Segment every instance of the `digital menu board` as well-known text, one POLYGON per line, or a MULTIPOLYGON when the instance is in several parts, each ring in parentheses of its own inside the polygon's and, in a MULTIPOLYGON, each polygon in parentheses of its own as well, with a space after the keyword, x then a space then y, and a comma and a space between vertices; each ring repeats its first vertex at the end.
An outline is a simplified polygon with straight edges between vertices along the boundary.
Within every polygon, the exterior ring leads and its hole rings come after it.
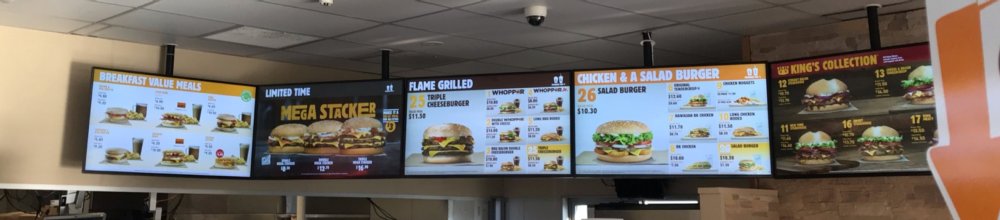
POLYGON ((579 71, 574 74, 575 84, 574 98, 575 108, 576 173, 582 175, 766 175, 770 173, 769 120, 767 100, 766 65, 762 64, 730 65, 607 70, 579 71))
POLYGON ((571 162, 570 118, 570 86, 567 80, 570 74, 565 72, 517 74, 421 79, 414 79, 407 82, 406 140, 405 175, 567 175, 572 173, 568 167, 571 162))
POLYGON ((256 137, 254 145, 253 177, 264 179, 318 178, 375 178, 396 177, 400 175, 401 137, 399 114, 403 102, 402 81, 363 81, 357 82, 264 86, 260 87, 261 95, 259 99, 256 137))
POLYGON ((92 91, 89 132, 84 172, 131 173, 231 177, 249 177, 251 172, 246 162, 251 150, 253 113, 255 101, 255 87, 172 77, 161 76, 98 68, 94 68, 92 74, 92 91))
POLYGON ((858 174, 912 172, 929 172, 926 156, 927 149, 933 144, 936 131, 933 78, 928 44, 881 50, 805 59, 771 64, 774 122, 772 130, 776 145, 775 176, 858 174))

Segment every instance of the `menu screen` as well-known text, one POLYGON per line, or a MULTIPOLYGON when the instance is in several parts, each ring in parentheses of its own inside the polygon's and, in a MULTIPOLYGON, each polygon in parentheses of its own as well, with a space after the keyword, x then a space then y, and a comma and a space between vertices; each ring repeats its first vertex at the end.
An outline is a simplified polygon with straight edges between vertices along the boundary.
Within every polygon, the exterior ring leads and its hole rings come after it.
POLYGON ((929 172, 925 151, 933 144, 936 134, 933 75, 928 45, 919 45, 876 51, 815 58, 772 64, 772 97, 775 120, 772 130, 776 144, 776 175, 818 175, 896 172, 929 172))
POLYGON ((255 152, 253 165, 255 178, 271 179, 308 178, 373 178, 395 177, 400 175, 401 137, 399 114, 403 102, 402 81, 367 81, 363 82, 353 82, 260 87, 261 94, 258 107, 257 133, 254 144, 255 152))
POLYGON ((85 172, 104 172, 231 177, 249 177, 251 172, 246 162, 251 150, 252 132, 251 122, 254 115, 255 87, 144 74, 96 68, 92 72, 93 80, 89 131, 85 172))
POLYGON ((409 80, 408 87, 406 121, 406 146, 405 169, 406 175, 567 175, 572 172, 567 167, 571 161, 570 146, 570 89, 568 81, 569 73, 516 74, 409 80))
POLYGON ((584 71, 575 72, 575 109, 576 173, 583 175, 766 175, 770 173, 769 121, 767 101, 766 65, 761 64, 584 71))

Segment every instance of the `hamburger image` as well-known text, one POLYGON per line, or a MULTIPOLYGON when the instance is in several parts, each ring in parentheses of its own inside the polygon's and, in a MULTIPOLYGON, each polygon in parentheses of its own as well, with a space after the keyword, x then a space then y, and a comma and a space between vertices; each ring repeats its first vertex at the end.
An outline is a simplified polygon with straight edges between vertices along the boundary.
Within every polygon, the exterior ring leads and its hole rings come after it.
POLYGON ((161 125, 165 127, 182 127, 185 121, 186 115, 185 115, 178 113, 164 113, 162 116, 161 121, 162 119, 161 125))
POLYGON ((500 113, 505 114, 514 114, 520 112, 518 105, 513 102, 508 102, 504 103, 499 107, 500 111, 500 113))
POLYGON ((179 150, 164 150, 163 153, 163 157, 160 164, 170 166, 175 166, 182 165, 183 162, 186 154, 183 151, 179 150))
POLYGON ((227 169, 231 169, 235 168, 236 160, 238 158, 230 157, 221 157, 215 159, 215 164, 213 165, 217 168, 227 169))
POLYGON ((277 154, 300 153, 304 153, 306 144, 304 137, 307 131, 307 126, 300 124, 284 124, 273 128, 267 142, 268 146, 268 152, 277 154))
POLYGON ((887 126, 873 126, 865 130, 862 135, 856 140, 860 145, 859 150, 864 160, 875 161, 882 161, 897 160, 902 158, 903 151, 903 147, 901 143, 902 138, 896 130, 887 126))
POLYGON ((699 94, 695 95, 690 98, 688 103, 687 106, 694 107, 705 107, 707 104, 707 100, 706 96, 699 94))
POLYGON ((471 162, 469 156, 473 151, 474 140, 471 134, 471 130, 464 125, 452 123, 448 123, 431 126, 426 129, 423 136, 422 151, 423 158, 424 163, 438 164, 457 163, 471 162))
POLYGON ((324 154, 331 155, 340 153, 339 135, 341 132, 343 124, 341 122, 333 120, 324 120, 312 123, 308 127, 304 139, 308 142, 305 146, 304 153, 309 154, 324 154))
POLYGON ((816 165, 829 164, 833 163, 836 157, 836 148, 835 143, 828 134, 822 131, 817 131, 813 132, 807 132, 803 134, 795 145, 796 153, 796 158, 800 164, 809 165, 816 165))
POLYGON ((564 109, 555 102, 548 102, 543 105, 543 112, 562 112, 563 110, 564 109))
POLYGON ((518 135, 518 131, 510 130, 512 131, 507 131, 499 133, 499 138, 500 142, 506 142, 504 143, 515 142, 520 141, 521 139, 518 135))
POLYGON ((821 112, 841 110, 849 108, 851 96, 847 86, 845 83, 838 79, 821 79, 814 82, 807 87, 806 93, 801 101, 802 104, 806 106, 806 111, 813 112, 821 112))
POLYGON ((123 108, 112 107, 107 109, 106 112, 107 117, 109 122, 113 122, 117 123, 126 122, 128 121, 127 115, 129 111, 123 108))
POLYGON ((706 138, 710 137, 710 132, 708 128, 697 128, 690 130, 688 135, 686 135, 686 137, 691 138, 706 138))
POLYGON ((753 128, 751 127, 742 127, 738 128, 733 131, 733 135, 736 137, 755 137, 760 136, 760 133, 753 128))
POLYGON ((221 114, 217 116, 217 129, 221 131, 230 132, 235 131, 235 126, 236 128, 237 121, 236 117, 230 114, 221 114))
POLYGON ((384 153, 385 139, 386 133, 383 128, 383 124, 379 120, 368 117, 357 117, 346 120, 343 124, 341 133, 339 137, 340 154, 345 155, 375 155, 384 153))
POLYGON ((602 161, 620 163, 629 163, 645 161, 652 158, 652 141, 653 135, 649 128, 643 123, 638 121, 624 120, 616 120, 603 123, 598 126, 592 138, 595 142, 596 146, 594 150, 597 155, 597 159, 602 161))
POLYGON ((744 160, 740 160, 738 164, 739 170, 742 171, 754 171, 758 169, 757 166, 753 160, 746 159, 744 160))
POLYGON ((107 163, 122 163, 126 161, 128 152, 126 149, 118 148, 111 148, 106 150, 106 159, 107 163))
POLYGON ((509 171, 507 172, 514 171, 519 171, 520 169, 520 167, 516 165, 512 162, 503 162, 501 165, 500 171, 509 171))
POLYGON ((907 92, 903 97, 912 104, 928 105, 935 103, 934 97, 933 76, 932 70, 930 66, 920 66, 914 70, 908 75, 908 79, 902 81, 901 86, 907 90, 907 92))

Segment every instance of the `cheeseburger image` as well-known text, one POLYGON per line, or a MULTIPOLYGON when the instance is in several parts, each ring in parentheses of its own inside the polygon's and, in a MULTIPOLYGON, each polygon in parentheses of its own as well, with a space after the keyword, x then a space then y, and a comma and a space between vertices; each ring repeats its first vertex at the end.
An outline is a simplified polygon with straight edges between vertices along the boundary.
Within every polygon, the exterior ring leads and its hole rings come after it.
POLYGON ((338 135, 340 134, 343 124, 341 122, 333 120, 324 120, 322 121, 318 121, 311 124, 307 127, 306 133, 304 138, 307 142, 304 151, 307 154, 328 154, 330 155, 340 153, 339 144, 339 139, 338 135))
POLYGON ((385 139, 386 133, 383 128, 383 124, 377 119, 366 117, 358 117, 349 119, 343 123, 342 129, 339 141, 340 145, 340 154, 345 155, 375 155, 384 153, 385 139))
POLYGON ((862 135, 857 140, 860 145, 859 150, 864 160, 875 161, 880 161, 897 160, 902 158, 903 148, 902 143, 901 145, 902 138, 896 130, 887 126, 874 126, 865 130, 862 135))
POLYGON ((698 94, 699 95, 695 95, 690 98, 688 103, 687 106, 694 107, 705 107, 707 104, 707 99, 704 95, 698 94))
POLYGON ((236 117, 230 114, 220 114, 217 118, 217 129, 221 131, 231 132, 235 130, 237 122, 237 121, 236 117))
POLYGON ((594 150, 597 155, 597 159, 602 161, 620 163, 630 163, 648 160, 652 157, 652 141, 653 135, 649 128, 643 123, 638 121, 624 120, 616 120, 604 123, 598 126, 592 138, 595 142, 596 146, 594 150))
POLYGON ((126 156, 128 152, 127 150, 120 148, 112 148, 106 150, 106 162, 109 163, 123 163, 127 158, 126 156))
POLYGON ((426 129, 423 136, 422 152, 424 163, 439 164, 458 163, 471 162, 469 156, 473 151, 474 140, 471 134, 471 130, 464 125, 452 123, 447 123, 431 126, 426 129))
POLYGON ((822 131, 816 131, 814 132, 807 132, 803 134, 795 145, 796 153, 796 158, 800 164, 807 165, 817 165, 830 164, 834 162, 837 153, 835 143, 829 135, 822 131))
POLYGON ((305 150, 306 140, 305 142, 304 137, 307 132, 307 126, 300 124, 283 124, 274 128, 268 138, 268 152, 276 154, 303 153, 305 150))
POLYGON ((738 162, 738 166, 740 171, 754 171, 758 169, 757 165, 756 164, 753 160, 745 159, 746 160, 741 160, 738 162))
POLYGON ((807 87, 806 93, 801 101, 802 104, 806 107, 805 111, 816 112, 835 111, 849 108, 851 96, 846 84, 840 80, 836 79, 821 79, 814 82, 807 87))
POLYGON ((123 108, 112 107, 107 109, 106 112, 107 117, 109 122, 115 122, 117 123, 124 122, 128 121, 127 115, 129 111, 123 108))
POLYGON ((920 66, 911 72, 906 80, 903 80, 901 86, 907 90, 907 92, 903 97, 912 104, 917 104, 926 105, 935 104, 933 88, 933 74, 930 66, 920 66))

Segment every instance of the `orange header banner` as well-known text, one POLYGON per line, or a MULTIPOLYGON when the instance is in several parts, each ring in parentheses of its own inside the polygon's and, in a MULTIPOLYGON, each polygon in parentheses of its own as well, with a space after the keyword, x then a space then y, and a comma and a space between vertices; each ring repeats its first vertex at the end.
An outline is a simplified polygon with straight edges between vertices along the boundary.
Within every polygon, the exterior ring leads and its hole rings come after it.
POLYGON ((724 80, 736 80, 765 79, 766 75, 766 68, 765 64, 739 64, 735 65, 702 66, 629 69, 585 71, 578 71, 574 73, 575 81, 575 85, 602 85, 625 84, 662 83, 675 82, 717 81, 724 80))
POLYGON ((241 85, 221 83, 162 76, 158 76, 129 72, 105 69, 95 68, 93 74, 93 78, 94 82, 108 83, 160 89, 214 94, 240 97, 247 96, 251 99, 256 98, 255 87, 241 85))

